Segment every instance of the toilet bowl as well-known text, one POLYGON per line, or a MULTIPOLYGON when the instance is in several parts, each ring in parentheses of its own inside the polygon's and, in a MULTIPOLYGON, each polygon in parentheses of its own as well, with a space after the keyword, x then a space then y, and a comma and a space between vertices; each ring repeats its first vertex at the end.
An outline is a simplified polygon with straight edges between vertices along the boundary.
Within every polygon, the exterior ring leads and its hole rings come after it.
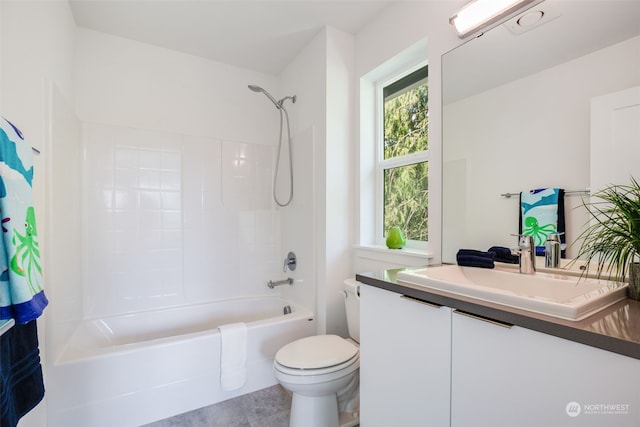
POLYGON ((274 375, 281 385, 293 394, 292 400, 289 427, 352 427, 359 424, 359 347, 357 342, 359 338, 359 283, 352 279, 345 280, 344 293, 350 337, 346 339, 336 335, 320 335, 303 338, 292 342, 281 348, 276 354, 273 366, 274 375))
POLYGON ((344 416, 341 424, 338 402, 339 395, 346 399, 350 397, 346 392, 349 388, 357 390, 357 375, 359 371, 359 349, 357 345, 336 335, 320 335, 305 338, 292 342, 279 350, 274 361, 274 373, 276 378, 283 387, 293 393, 289 427, 333 427, 357 425, 357 417, 354 423, 349 423, 354 416, 344 416))

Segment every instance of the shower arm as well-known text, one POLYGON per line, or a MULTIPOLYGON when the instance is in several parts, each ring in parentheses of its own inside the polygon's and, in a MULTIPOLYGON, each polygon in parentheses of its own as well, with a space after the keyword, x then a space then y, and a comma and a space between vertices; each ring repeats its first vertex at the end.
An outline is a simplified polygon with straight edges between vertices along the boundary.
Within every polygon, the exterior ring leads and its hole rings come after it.
POLYGON ((297 99, 296 95, 292 95, 294 96, 286 96, 278 101, 278 105, 282 108, 284 109, 284 107, 283 105, 285 101, 289 99, 290 101, 291 99, 292 103, 295 103, 297 99))
POLYGON ((286 96, 280 100, 276 100, 270 93, 261 87, 256 85, 248 85, 248 88, 253 91, 258 93, 262 93, 274 104, 277 109, 284 109, 283 103, 289 98, 294 104, 297 99, 296 95, 290 96, 286 96))

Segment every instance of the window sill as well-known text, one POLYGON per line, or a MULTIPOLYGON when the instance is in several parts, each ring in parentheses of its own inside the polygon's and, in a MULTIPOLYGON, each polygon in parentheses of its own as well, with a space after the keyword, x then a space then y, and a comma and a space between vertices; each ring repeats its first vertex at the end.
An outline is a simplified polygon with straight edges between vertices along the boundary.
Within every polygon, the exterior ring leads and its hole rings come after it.
POLYGON ((427 265, 433 257, 432 253, 426 250, 409 248, 395 249, 390 249, 385 246, 377 245, 355 245, 354 247, 356 256, 362 258, 369 259, 375 261, 386 262, 413 267, 427 265))

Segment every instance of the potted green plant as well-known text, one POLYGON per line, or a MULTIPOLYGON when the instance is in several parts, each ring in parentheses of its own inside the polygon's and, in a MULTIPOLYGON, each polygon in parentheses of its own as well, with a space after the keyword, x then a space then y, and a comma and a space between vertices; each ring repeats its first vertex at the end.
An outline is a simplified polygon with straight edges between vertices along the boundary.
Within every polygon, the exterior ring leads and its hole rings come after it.
POLYGON ((589 273, 589 265, 593 262, 597 267, 597 277, 601 277, 605 273, 614 280, 623 282, 629 279, 628 296, 634 299, 640 299, 640 268, 638 264, 640 252, 640 186, 635 178, 631 177, 631 184, 625 184, 611 185, 592 195, 592 201, 583 203, 589 214, 592 221, 581 234, 578 240, 583 239, 577 256, 586 262, 585 275, 589 273))

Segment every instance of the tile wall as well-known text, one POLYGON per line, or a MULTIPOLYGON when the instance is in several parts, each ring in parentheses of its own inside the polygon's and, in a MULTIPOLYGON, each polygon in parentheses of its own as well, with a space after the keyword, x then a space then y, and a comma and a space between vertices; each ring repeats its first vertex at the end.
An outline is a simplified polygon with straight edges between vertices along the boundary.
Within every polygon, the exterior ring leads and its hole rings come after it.
POLYGON ((85 124, 83 134, 85 151, 83 188, 84 266, 84 317, 96 317, 240 296, 268 294, 265 283, 279 267, 280 219, 271 202, 271 167, 274 149, 270 146, 96 124, 85 124))

